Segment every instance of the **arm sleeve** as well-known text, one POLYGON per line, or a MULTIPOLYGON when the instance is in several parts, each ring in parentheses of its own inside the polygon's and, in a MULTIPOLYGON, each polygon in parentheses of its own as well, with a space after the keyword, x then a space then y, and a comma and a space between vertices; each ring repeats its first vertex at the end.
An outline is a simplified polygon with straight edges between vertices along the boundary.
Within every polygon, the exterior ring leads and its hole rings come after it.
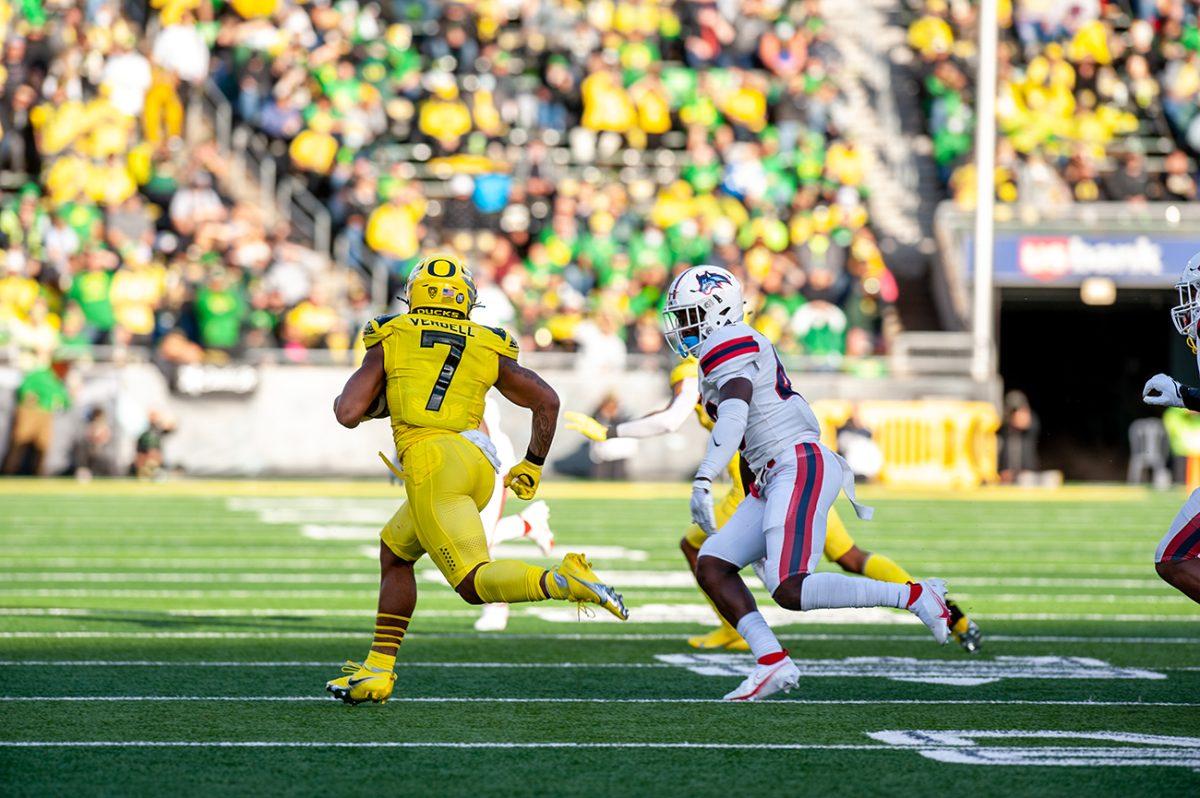
POLYGON ((739 448, 747 427, 749 406, 743 399, 725 399, 718 407, 718 417, 711 434, 704 458, 697 470, 696 477, 712 480, 726 467, 739 448))
POLYGON ((658 436, 678 430, 687 419, 696 403, 698 392, 698 381, 695 377, 683 379, 680 388, 666 408, 643 417, 615 425, 612 437, 629 438, 645 438, 658 436))

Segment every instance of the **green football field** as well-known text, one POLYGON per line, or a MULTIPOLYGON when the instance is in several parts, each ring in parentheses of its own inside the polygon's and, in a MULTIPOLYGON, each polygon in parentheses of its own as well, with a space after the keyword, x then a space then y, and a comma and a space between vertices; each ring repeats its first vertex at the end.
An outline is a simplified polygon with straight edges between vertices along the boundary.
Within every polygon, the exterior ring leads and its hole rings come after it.
MULTIPOLYGON (((687 516, 687 486, 545 485, 560 551, 588 551, 599 573, 623 591, 633 617, 623 624, 550 603, 516 607, 507 633, 475 633, 476 609, 463 604, 426 562, 419 566, 421 597, 400 657, 395 697, 386 705, 345 706, 327 698, 322 686, 347 658, 361 659, 369 645, 375 597, 377 529, 398 503, 397 490, 383 483, 75 483, 0 481, 0 795, 213 794, 559 795, 904 794, 915 788, 952 794, 1200 795, 1200 609, 1156 579, 1151 561, 1156 543, 1184 496, 1118 488, 1070 488, 1055 492, 983 491, 955 495, 865 490, 877 520, 850 524, 860 547, 885 552, 919 575, 941 575, 987 636, 981 654, 938 647, 910 614, 889 610, 767 614, 805 675, 796 691, 764 703, 728 705, 718 700, 750 665, 749 655, 696 652, 684 640, 712 622, 676 546, 687 516)), ((517 540, 500 553, 543 562, 532 545, 517 540)))

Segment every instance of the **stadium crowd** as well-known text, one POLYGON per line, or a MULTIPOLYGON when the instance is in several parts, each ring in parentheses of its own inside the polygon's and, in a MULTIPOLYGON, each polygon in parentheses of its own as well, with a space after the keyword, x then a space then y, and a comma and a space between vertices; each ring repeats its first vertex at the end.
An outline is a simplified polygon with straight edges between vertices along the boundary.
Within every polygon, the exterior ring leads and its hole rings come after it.
POLYGON ((352 263, 385 262, 398 285, 421 248, 432 242, 470 254, 493 319, 516 326, 534 347, 572 347, 596 329, 620 336, 631 350, 658 353, 657 312, 668 277, 681 265, 708 262, 735 266, 750 279, 761 325, 787 349, 828 357, 875 352, 885 346, 883 319, 897 292, 868 226, 863 184, 868 155, 839 133, 840 94, 830 77, 839 60, 816 2, 683 3, 641 2, 423 4, 296 6, 267 19, 226 18, 216 40, 214 73, 244 119, 272 138, 288 141, 290 166, 330 208, 352 263))
MULTIPOLYGON (((1193 157, 1200 151, 1200 30, 1197 26, 1197 3, 1180 0, 1001 0, 997 111, 1000 138, 997 149, 997 200, 1042 209, 1097 200, 1137 203, 1152 201, 1191 202, 1198 196, 1193 157)), ((952 0, 906 0, 911 19, 907 41, 917 57, 934 158, 957 203, 965 207, 974 206, 973 104, 978 18, 976 5, 952 0)))
POLYGON ((884 351, 897 290, 868 224, 864 182, 870 156, 839 131, 843 104, 832 78, 839 59, 816 0, 741 3, 626 1, 433 4, 407 0, 382 4, 239 0, 227 6, 172 0, 142 8, 108 1, 47 0, 5 6, 0 165, 13 182, 0 203, 0 336, 25 362, 46 364, 52 351, 147 344, 166 362, 218 361, 258 347, 281 347, 300 358, 308 348, 346 349, 372 309, 366 286, 377 262, 387 269, 395 291, 422 248, 460 249, 475 267, 489 318, 514 326, 533 349, 597 346, 648 353, 663 352, 657 316, 665 286, 676 269, 704 261, 733 267, 747 279, 758 325, 788 351, 804 352, 836 369, 844 356, 884 351), (228 95, 240 120, 287 146, 286 164, 327 206, 343 240, 342 266, 291 242, 288 227, 272 223, 270 212, 228 190, 228 158, 187 132, 189 100, 211 79, 228 95))

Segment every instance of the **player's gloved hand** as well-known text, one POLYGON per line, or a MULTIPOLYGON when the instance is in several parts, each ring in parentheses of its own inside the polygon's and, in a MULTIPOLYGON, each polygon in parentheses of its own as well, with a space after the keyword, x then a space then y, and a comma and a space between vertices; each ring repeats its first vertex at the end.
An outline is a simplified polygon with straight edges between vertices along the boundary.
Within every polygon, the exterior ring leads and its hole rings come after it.
POLYGON ((711 481, 707 478, 696 478, 693 483, 690 505, 692 520, 708 535, 715 534, 717 530, 711 488, 711 481))
POLYGON ((519 499, 528 500, 533 498, 539 485, 542 467, 525 459, 511 468, 504 479, 504 485, 511 490, 519 499))
POLYGON ((1184 407, 1180 383, 1168 375, 1164 374, 1157 374, 1147 381, 1143 390, 1143 400, 1147 405, 1170 407, 1184 407))
POLYGON ((577 432, 594 441, 602 442, 608 439, 608 428, 589 415, 574 411, 565 411, 566 428, 577 432))

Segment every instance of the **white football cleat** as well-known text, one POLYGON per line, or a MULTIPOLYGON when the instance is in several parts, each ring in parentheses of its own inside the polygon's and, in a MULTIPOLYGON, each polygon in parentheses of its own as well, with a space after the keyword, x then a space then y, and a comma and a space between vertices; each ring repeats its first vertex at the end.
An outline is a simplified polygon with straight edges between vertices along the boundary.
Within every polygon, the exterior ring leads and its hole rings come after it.
POLYGON ((780 692, 788 692, 797 685, 800 677, 800 671, 786 654, 781 660, 770 665, 757 664, 755 668, 737 688, 724 696, 725 701, 758 701, 780 692))
POLYGON ((509 616, 509 605, 502 603, 485 604, 481 614, 474 624, 475 630, 482 632, 502 631, 506 628, 509 616))
POLYGON ((520 517, 529 527, 524 536, 532 540, 539 548, 544 556, 551 557, 554 545, 554 535, 549 525, 549 506, 543 501, 539 500, 532 503, 521 512, 520 517))
POLYGON ((920 595, 906 608, 914 614, 929 628, 938 644, 945 644, 950 636, 950 612, 945 600, 946 588, 944 580, 934 578, 919 581, 914 585, 920 588, 920 595))

